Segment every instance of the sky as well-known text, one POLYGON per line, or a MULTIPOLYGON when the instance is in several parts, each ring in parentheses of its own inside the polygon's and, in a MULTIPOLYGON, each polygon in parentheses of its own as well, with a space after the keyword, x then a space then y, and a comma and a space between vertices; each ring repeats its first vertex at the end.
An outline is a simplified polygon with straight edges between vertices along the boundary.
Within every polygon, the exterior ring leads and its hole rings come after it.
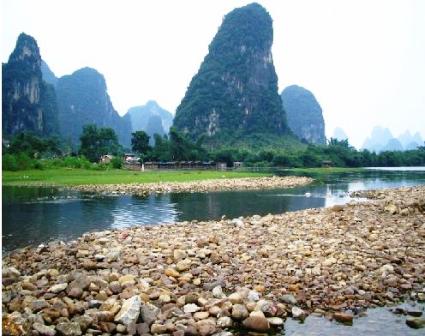
MULTIPOLYGON (((279 93, 288 85, 297 84, 312 91, 322 108, 326 126, 326 136, 330 137, 336 127, 341 127, 349 137, 351 144, 360 147, 375 125, 389 128, 397 136, 405 131, 425 133, 425 1, 419 0, 269 0, 258 0, 271 14, 274 29, 273 58, 279 81, 279 93)), ((109 94, 116 110, 122 115, 132 106, 143 105, 149 100, 155 100, 163 107, 173 113, 181 101, 190 82, 208 51, 208 47, 227 12, 252 2, 240 0, 167 0, 71 0, 1 0, 1 62, 6 62, 15 45, 18 35, 23 31, 37 40, 43 58, 58 77, 71 73, 80 68, 87 66, 95 68, 105 76, 109 94)))

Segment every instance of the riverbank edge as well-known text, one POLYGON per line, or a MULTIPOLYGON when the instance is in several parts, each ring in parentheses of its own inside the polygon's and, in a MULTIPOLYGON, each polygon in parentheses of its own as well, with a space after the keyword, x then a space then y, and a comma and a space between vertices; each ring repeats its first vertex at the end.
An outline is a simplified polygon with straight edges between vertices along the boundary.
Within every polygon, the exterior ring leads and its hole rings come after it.
POLYGON ((202 222, 194 221, 166 225, 87 233, 75 241, 64 244, 56 242, 15 251, 3 259, 3 292, 6 324, 17 328, 50 329, 72 328, 108 332, 119 330, 130 333, 143 330, 152 334, 171 333, 178 335, 188 333, 207 335, 236 326, 255 331, 269 331, 280 327, 287 316, 302 319, 312 312, 345 323, 352 323, 355 312, 362 308, 392 304, 404 298, 425 300, 424 275, 425 263, 425 187, 378 190, 380 199, 323 209, 311 209, 278 215, 258 216, 202 222), (148 319, 154 313, 155 319, 148 319))

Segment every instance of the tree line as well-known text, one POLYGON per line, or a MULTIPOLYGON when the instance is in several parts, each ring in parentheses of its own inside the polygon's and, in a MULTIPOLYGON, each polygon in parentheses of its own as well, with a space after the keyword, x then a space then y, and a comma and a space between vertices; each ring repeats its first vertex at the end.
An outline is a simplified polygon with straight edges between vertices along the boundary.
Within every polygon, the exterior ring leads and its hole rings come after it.
MULTIPOLYGON (((143 130, 132 133, 131 150, 139 156, 141 162, 152 161, 162 162, 175 161, 207 161, 226 162, 229 167, 238 161, 249 167, 319 167, 326 165, 341 167, 393 166, 425 166, 425 146, 420 146, 416 150, 400 151, 386 151, 379 153, 371 152, 367 150, 356 150, 347 140, 339 141, 333 138, 325 145, 304 145, 294 149, 283 149, 277 146, 259 150, 255 150, 226 147, 209 151, 202 146, 202 139, 197 142, 193 142, 186 136, 171 127, 169 134, 162 136, 155 134, 153 147, 149 143, 150 138, 143 130)), ((70 153, 59 138, 41 138, 31 133, 21 133, 12 138, 9 144, 3 143, 3 170, 38 169, 60 167, 101 169, 112 168, 121 168, 124 149, 119 143, 114 130, 110 128, 100 128, 95 125, 85 125, 80 140, 80 147, 78 152, 70 153), (99 163, 100 158, 107 154, 114 155, 112 161, 106 164, 99 163)))

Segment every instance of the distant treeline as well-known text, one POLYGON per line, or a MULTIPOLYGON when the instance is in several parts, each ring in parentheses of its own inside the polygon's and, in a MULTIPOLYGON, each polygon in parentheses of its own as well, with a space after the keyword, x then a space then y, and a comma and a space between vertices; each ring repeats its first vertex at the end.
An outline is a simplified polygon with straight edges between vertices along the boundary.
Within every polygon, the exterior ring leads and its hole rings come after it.
MULTIPOLYGON (((347 140, 339 141, 333 138, 325 145, 306 145, 302 147, 290 149, 283 149, 278 146, 265 149, 257 150, 234 148, 225 148, 209 151, 202 146, 202 141, 195 143, 191 141, 183 134, 171 128, 168 136, 154 135, 154 146, 149 146, 149 136, 143 131, 132 132, 132 151, 139 156, 141 162, 152 161, 166 162, 171 161, 207 161, 226 162, 229 168, 236 162, 243 162, 246 167, 319 167, 324 166, 347 167, 357 167, 378 166, 382 167, 405 166, 425 166, 425 146, 420 146, 416 150, 400 151, 385 151, 378 154, 365 150, 358 151, 349 144, 347 140)), ((22 133, 12 138, 9 143, 3 143, 3 170, 42 169, 60 167, 95 169, 122 168, 122 157, 125 151, 119 144, 115 132, 110 128, 98 128, 94 125, 86 125, 80 138, 80 148, 78 152, 69 152, 59 138, 41 138, 28 133, 22 133), (101 155, 110 154, 115 157, 110 163, 106 164, 99 163, 101 155)))

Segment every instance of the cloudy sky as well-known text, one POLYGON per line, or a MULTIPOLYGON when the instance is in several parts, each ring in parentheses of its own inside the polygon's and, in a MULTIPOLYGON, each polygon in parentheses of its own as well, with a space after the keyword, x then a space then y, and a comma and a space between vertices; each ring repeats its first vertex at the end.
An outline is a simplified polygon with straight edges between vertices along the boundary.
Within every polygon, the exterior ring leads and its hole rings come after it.
MULTIPOLYGON (((322 106, 326 125, 327 136, 331 136, 335 127, 343 127, 353 145, 360 146, 375 124, 387 127, 396 135, 408 130, 425 134, 425 1, 419 0, 346 0, 290 0, 259 0, 274 20, 273 58, 279 79, 279 91, 292 84, 298 84, 312 91, 322 106)), ((151 98, 173 113, 180 102, 192 77, 197 71, 225 14, 234 8, 250 3, 242 0, 186 0, 182 1, 146 0, 71 0, 1 0, 1 55, 3 63, 7 60, 21 31, 36 37, 43 58, 58 77, 86 66, 94 67, 105 76, 113 104, 122 116, 130 106, 143 104, 151 98)))

